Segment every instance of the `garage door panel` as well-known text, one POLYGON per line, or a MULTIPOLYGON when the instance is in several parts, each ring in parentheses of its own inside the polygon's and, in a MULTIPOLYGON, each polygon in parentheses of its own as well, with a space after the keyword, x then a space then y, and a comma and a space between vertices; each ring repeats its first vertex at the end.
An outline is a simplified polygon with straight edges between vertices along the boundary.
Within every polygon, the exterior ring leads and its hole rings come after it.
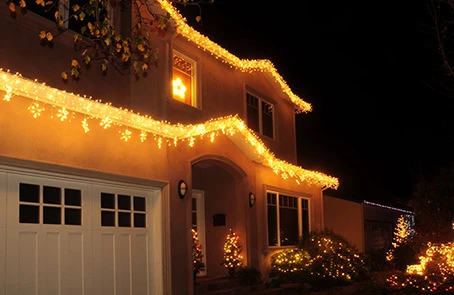
POLYGON ((138 234, 134 236, 133 242, 134 254, 132 258, 132 264, 133 276, 132 274, 133 282, 132 280, 133 288, 133 294, 137 295, 141 294, 141 290, 149 290, 149 270, 147 261, 149 260, 148 253, 149 253, 148 234, 138 234))
MULTIPOLYGON (((6 179, 7 181, 6 173, 0 171, 0 265, 5 265, 6 253, 5 254, 6 248, 6 209, 7 211, 6 204, 6 179)), ((5 284, 6 286, 5 277, 5 271, 6 271, 4 267, 0 267, 0 295, 5 295, 5 284)))

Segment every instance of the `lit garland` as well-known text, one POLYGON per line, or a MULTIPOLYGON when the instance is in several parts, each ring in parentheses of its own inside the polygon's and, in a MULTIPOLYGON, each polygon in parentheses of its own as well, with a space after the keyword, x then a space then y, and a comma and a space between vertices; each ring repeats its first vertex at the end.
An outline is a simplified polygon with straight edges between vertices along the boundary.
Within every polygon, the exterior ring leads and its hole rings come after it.
POLYGON ((384 205, 383 205, 376 203, 371 202, 364 200, 363 203, 369 205, 375 206, 388 209, 405 213, 410 214, 414 214, 414 212, 407 210, 397 208, 384 205))
POLYGON ((215 137, 224 134, 230 137, 240 148, 246 146, 254 149, 254 156, 253 160, 264 165, 271 167, 274 172, 286 179, 290 177, 295 179, 297 183, 304 182, 321 187, 337 189, 339 184, 338 179, 316 171, 310 171, 276 158, 273 154, 256 135, 246 125, 238 116, 228 116, 210 120, 204 123, 187 125, 173 124, 163 121, 157 121, 148 116, 140 115, 126 109, 114 107, 110 104, 64 91, 24 78, 19 74, 11 74, 0 69, 0 89, 6 92, 2 100, 9 103, 15 95, 33 100, 32 105, 28 109, 34 118, 40 117, 44 111, 57 109, 57 117, 62 121, 71 120, 76 112, 85 116, 81 124, 85 133, 89 132, 89 120, 98 120, 100 126, 106 129, 114 125, 123 127, 120 138, 126 141, 131 139, 133 135, 132 129, 137 131, 142 142, 147 139, 147 134, 152 134, 160 148, 164 140, 169 145, 176 145, 180 141, 188 141, 189 146, 193 146, 196 138, 203 138, 207 135, 212 143, 215 137))
POLYGON ((413 235, 415 232, 411 225, 408 215, 406 216, 402 215, 398 218, 397 222, 396 227, 394 231, 394 240, 392 243, 392 248, 387 251, 386 255, 386 259, 389 261, 393 261, 395 258, 394 253, 395 249, 406 243, 409 237, 413 235))
POLYGON ((277 71, 271 61, 267 60, 255 60, 241 59, 226 50, 188 25, 185 19, 172 5, 168 0, 156 0, 160 3, 164 10, 168 12, 170 16, 175 22, 177 27, 178 33, 197 45, 228 64, 244 72, 251 72, 255 71, 268 72, 273 76, 276 81, 281 87, 283 92, 287 94, 292 102, 297 106, 299 112, 309 112, 312 110, 312 106, 293 93, 281 75, 277 71))
POLYGON ((393 275, 387 280, 391 286, 401 288, 409 288, 416 289, 427 292, 431 292, 442 291, 451 292, 454 290, 453 286, 454 278, 454 243, 441 244, 435 245, 428 242, 428 247, 425 253, 425 256, 419 256, 420 264, 407 266, 406 276, 402 278, 397 275, 393 275))

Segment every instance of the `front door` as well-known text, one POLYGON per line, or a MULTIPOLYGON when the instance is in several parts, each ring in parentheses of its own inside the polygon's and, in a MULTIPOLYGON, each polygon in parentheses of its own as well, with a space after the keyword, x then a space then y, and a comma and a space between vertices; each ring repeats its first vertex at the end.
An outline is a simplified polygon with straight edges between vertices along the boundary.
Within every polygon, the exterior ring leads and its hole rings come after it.
POLYGON ((201 272, 197 275, 202 276, 206 275, 206 243, 205 220, 205 208, 204 195, 204 191, 200 190, 192 189, 192 227, 198 234, 199 241, 202 246, 203 260, 204 265, 205 263, 205 270, 201 272))

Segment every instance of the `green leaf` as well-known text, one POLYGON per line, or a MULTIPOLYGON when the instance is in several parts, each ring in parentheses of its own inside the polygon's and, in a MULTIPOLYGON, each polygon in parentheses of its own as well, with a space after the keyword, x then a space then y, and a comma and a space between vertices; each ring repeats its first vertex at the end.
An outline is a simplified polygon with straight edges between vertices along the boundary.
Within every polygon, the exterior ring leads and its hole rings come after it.
POLYGON ((91 61, 91 59, 89 55, 86 55, 85 58, 85 64, 87 64, 88 65, 91 61))
POLYGON ((79 5, 75 4, 72 6, 72 10, 75 12, 76 12, 80 9, 79 5))
POLYGON ((79 18, 82 22, 83 21, 85 17, 85 14, 82 10, 79 14, 79 18))

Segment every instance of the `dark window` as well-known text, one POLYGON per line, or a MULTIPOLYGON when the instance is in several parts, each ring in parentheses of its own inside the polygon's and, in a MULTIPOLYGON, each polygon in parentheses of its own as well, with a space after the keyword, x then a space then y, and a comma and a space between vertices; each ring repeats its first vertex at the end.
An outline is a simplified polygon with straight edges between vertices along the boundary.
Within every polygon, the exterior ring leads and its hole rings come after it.
POLYGON ((271 104, 249 93, 246 93, 247 115, 247 123, 249 128, 270 138, 274 138, 274 106, 271 104))
POLYGON ((146 214, 140 213, 134 213, 134 227, 140 227, 145 228, 146 226, 146 214))
POLYGON ((65 224, 68 225, 81 225, 81 209, 69 208, 65 208, 65 224))
POLYGON ((249 128, 257 132, 260 132, 259 121, 259 107, 258 98, 248 93, 246 94, 247 102, 247 123, 249 128))
POLYGON ((20 183, 19 190, 19 201, 24 202, 28 202, 39 203, 40 197, 40 189, 39 185, 30 184, 20 183))
POLYGON ((131 227, 131 213, 129 212, 118 212, 118 225, 121 227, 131 227))
MULTIPOLYGON (((49 5, 43 6, 41 4, 37 4, 36 1, 26 1, 26 7, 27 11, 30 11, 35 13, 51 21, 55 22, 55 13, 57 10, 59 4, 56 0, 53 5, 49 5)), ((47 2, 46 0, 43 2, 47 2)))
POLYGON ((146 199, 147 198, 141 197, 134 196, 134 211, 146 211, 146 199))
POLYGON ((104 226, 115 226, 115 212, 109 211, 102 211, 101 214, 101 225, 104 226))
POLYGON ((105 193, 101 193, 101 208, 104 208, 115 209, 115 195, 113 194, 105 193))
POLYGON ((61 208, 59 207, 52 207, 44 206, 43 209, 43 223, 46 224, 61 224, 61 208))
POLYGON ((66 189, 66 187, 64 191, 65 197, 65 205, 76 206, 81 206, 81 192, 80 190, 70 189, 66 189))
POLYGON ((19 207, 19 222, 22 223, 35 223, 35 224, 39 223, 39 215, 40 207, 36 206, 20 204, 19 207))
POLYGON ((268 210, 267 214, 268 218, 268 246, 292 246, 297 245, 301 236, 307 234, 309 231, 309 223, 308 200, 300 198, 269 192, 267 195, 268 210), (301 225, 299 219, 299 214, 301 214, 301 225), (299 200, 301 200, 301 205, 299 208, 299 200))
POLYGON ((58 187, 43 186, 43 202, 47 204, 61 204, 61 189, 58 187))
POLYGON ((131 197, 127 195, 118 195, 118 209, 126 210, 130 210, 131 208, 131 197))

